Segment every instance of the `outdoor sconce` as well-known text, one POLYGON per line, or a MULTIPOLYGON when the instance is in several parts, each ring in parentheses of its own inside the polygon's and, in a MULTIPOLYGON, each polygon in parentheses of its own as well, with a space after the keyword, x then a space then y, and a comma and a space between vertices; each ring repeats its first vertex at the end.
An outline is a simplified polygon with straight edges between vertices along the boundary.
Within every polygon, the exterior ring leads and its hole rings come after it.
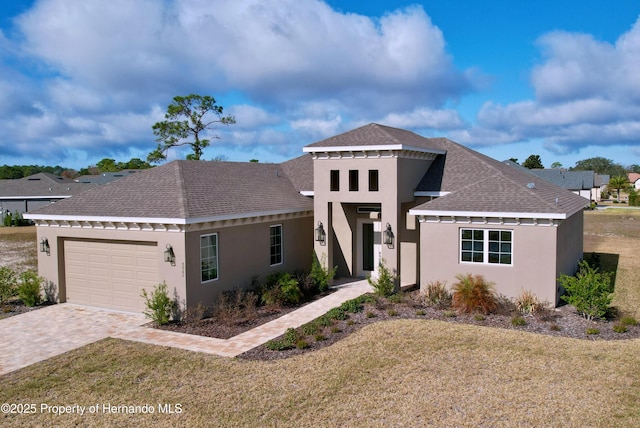
POLYGON ((389 223, 387 223, 386 228, 386 229, 383 233, 383 243, 389 247, 389 248, 393 248, 394 235, 392 231, 392 229, 389 223))
POLYGON ((324 230, 323 225, 321 221, 318 221, 318 225, 316 229, 315 230, 315 240, 321 243, 321 245, 324 245, 326 238, 326 234, 324 230))
POLYGON ((43 237, 41 240, 40 245, 40 252, 46 252, 47 255, 50 255, 50 246, 48 242, 47 238, 43 237))
POLYGON ((175 255, 172 246, 169 244, 166 245, 166 249, 164 252, 164 261, 169 263, 173 266, 175 266, 175 255))

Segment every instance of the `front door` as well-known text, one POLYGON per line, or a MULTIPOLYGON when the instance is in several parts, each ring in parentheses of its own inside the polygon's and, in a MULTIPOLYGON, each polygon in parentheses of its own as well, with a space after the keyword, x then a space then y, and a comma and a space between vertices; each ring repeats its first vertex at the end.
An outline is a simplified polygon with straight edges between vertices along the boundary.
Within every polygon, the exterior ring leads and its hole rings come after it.
POLYGON ((377 273, 381 250, 381 222, 365 219, 359 219, 358 223, 358 245, 357 249, 358 265, 358 276, 364 277, 369 275, 374 278, 377 278, 377 273))

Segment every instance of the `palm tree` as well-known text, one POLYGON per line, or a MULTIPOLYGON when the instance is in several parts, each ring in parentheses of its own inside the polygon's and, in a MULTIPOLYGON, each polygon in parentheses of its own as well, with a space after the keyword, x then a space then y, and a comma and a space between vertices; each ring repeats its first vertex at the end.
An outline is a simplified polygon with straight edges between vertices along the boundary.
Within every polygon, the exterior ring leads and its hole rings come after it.
POLYGON ((611 189, 616 189, 617 193, 617 201, 620 202, 620 191, 629 187, 630 183, 627 176, 615 176, 610 178, 608 187, 611 189))

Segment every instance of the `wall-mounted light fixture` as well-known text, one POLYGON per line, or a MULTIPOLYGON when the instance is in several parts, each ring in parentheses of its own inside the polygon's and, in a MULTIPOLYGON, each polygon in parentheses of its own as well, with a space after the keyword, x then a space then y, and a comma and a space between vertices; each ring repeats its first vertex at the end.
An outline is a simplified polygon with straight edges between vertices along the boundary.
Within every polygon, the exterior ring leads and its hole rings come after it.
POLYGON ((323 225, 321 221, 318 221, 318 225, 315 229, 315 240, 319 242, 322 245, 324 245, 326 241, 326 234, 324 230, 323 225))
POLYGON ((46 252, 47 255, 50 255, 50 246, 46 237, 43 237, 40 242, 40 252, 46 252))
POLYGON ((164 261, 171 264, 173 266, 175 266, 175 254, 171 245, 167 243, 166 248, 164 252, 164 261))
POLYGON ((388 224, 387 222, 386 229, 383 233, 383 243, 389 247, 390 248, 392 248, 394 244, 394 235, 392 231, 392 229, 389 223, 388 224))

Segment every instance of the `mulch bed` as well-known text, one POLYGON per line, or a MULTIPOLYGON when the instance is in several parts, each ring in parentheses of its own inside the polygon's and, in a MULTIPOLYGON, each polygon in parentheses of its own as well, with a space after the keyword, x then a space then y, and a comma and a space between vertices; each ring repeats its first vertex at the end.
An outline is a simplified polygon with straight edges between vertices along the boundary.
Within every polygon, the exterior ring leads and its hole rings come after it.
MULTIPOLYGON (((574 307, 566 305, 557 308, 547 309, 540 313, 531 315, 519 315, 513 306, 503 302, 497 314, 486 315, 482 319, 475 314, 458 314, 450 308, 440 309, 425 305, 418 290, 403 293, 402 301, 397 302, 377 297, 373 303, 364 303, 361 311, 349 314, 346 320, 334 320, 331 326, 324 327, 315 334, 303 337, 309 346, 303 350, 295 348, 283 351, 273 351, 262 345, 240 355, 239 358, 254 360, 270 360, 286 358, 317 350, 335 343, 369 324, 396 319, 442 320, 442 321, 522 331, 553 336, 589 340, 620 340, 640 338, 640 326, 627 326, 627 332, 619 333, 612 330, 617 321, 611 320, 588 321, 576 312, 574 307), (525 319, 526 325, 514 326, 511 320, 518 315, 525 319), (586 331, 592 327, 598 330, 599 334, 587 334, 586 331)), ((170 324, 160 328, 185 333, 227 339, 288 313, 298 307, 277 309, 259 308, 257 316, 249 320, 245 319, 223 322, 218 319, 212 318, 196 321, 170 324)))
POLYGON ((2 319, 39 309, 43 307, 51 305, 52 303, 46 302, 34 307, 29 307, 25 305, 19 300, 13 300, 15 301, 10 301, 0 306, 0 319, 2 319))

